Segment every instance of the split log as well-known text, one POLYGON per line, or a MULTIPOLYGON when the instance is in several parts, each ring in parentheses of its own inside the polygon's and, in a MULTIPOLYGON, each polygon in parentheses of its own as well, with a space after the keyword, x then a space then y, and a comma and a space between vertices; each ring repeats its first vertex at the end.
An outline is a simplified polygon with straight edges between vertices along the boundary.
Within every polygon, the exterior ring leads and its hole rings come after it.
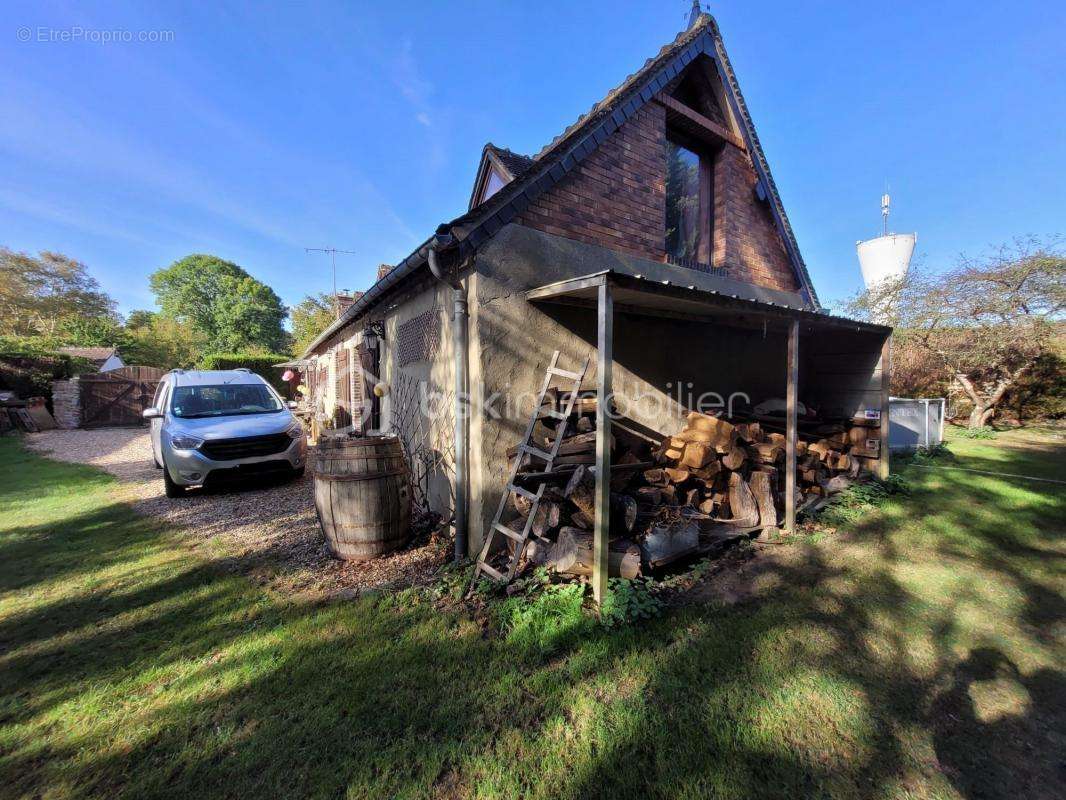
POLYGON ((691 475, 690 471, 684 469, 670 468, 663 469, 663 471, 669 482, 675 484, 679 484, 689 479, 691 475))
POLYGON ((679 465, 683 467, 690 467, 696 469, 702 468, 710 462, 716 459, 716 451, 713 445, 696 442, 691 442, 686 444, 679 465))
POLYGON ((613 492, 621 492, 627 487, 633 478, 642 468, 641 463, 636 455, 628 451, 612 463, 610 485, 613 492))
POLYGON ((784 448, 786 444, 786 438, 784 434, 778 433, 770 433, 767 437, 767 441, 772 444, 784 448))
POLYGON ((671 562, 695 552, 699 545, 699 527, 694 521, 669 527, 655 527, 645 537, 641 544, 641 554, 644 561, 651 567, 657 567, 671 562))
POLYGON ((534 535, 542 538, 560 525, 562 512, 560 503, 550 500, 542 500, 539 504, 532 523, 531 530, 534 535))
POLYGON ((730 475, 729 484, 729 503, 732 519, 727 521, 737 525, 757 526, 759 522, 759 513, 756 501, 747 483, 739 474, 734 472, 730 475))
POLYGON ((665 485, 670 482, 665 469, 659 468, 646 470, 643 474, 643 478, 648 484, 653 486, 660 485, 665 485))
POLYGON ((762 441, 763 437, 760 423, 756 422, 749 422, 740 424, 736 426, 738 437, 745 442, 752 443, 762 441))
POLYGON ((708 463, 702 468, 690 470, 691 476, 704 481, 711 481, 722 471, 722 464, 717 459, 708 463))
POLYGON ((724 454, 729 452, 736 446, 738 435, 736 429, 732 424, 722 419, 695 412, 691 412, 687 417, 688 429, 702 430, 712 434, 711 444, 717 453, 724 454))
POLYGON ((702 501, 698 506, 699 511, 708 515, 713 514, 718 505, 713 498, 709 498, 702 501))
POLYGON ((758 524, 764 528, 777 526, 778 521, 771 488, 770 474, 763 472, 753 472, 750 478, 750 489, 756 501, 759 519, 758 524))
POLYGON ((829 460, 830 454, 836 453, 836 449, 830 441, 826 439, 822 439, 808 446, 808 453, 817 455, 819 459, 825 462, 829 460))
POLYGON ((588 416, 583 416, 578 418, 576 425, 576 430, 580 433, 585 433, 593 430, 595 426, 594 423, 593 418, 588 416))
MULTIPOLYGON (((558 540, 550 552, 547 563, 558 572, 579 575, 591 575, 593 571, 594 557, 594 538, 592 534, 570 527, 564 527, 560 530, 558 540)), ((608 551, 608 576, 631 579, 639 576, 641 563, 640 549, 631 542, 623 540, 610 543, 608 551)))
POLYGON ((851 445, 856 446, 865 447, 867 439, 875 438, 879 438, 879 431, 869 428, 854 426, 848 430, 848 441, 851 445))
POLYGON ((783 446, 767 441, 769 442, 757 443, 750 446, 758 453, 759 460, 764 463, 773 464, 784 458, 785 452, 783 446))
POLYGON ((670 437, 671 446, 683 448, 685 444, 692 442, 707 444, 714 442, 716 438, 712 432, 706 430, 691 428, 687 428, 676 435, 670 437))
POLYGON ((689 490, 686 492, 684 505, 693 507, 693 508, 697 507, 700 501, 700 491, 694 488, 689 490))
POLYGON ((827 464, 832 470, 845 471, 850 468, 851 459, 848 455, 835 452, 833 452, 827 455, 827 464))
MULTIPOLYGON (((594 471, 579 466, 562 494, 572 503, 589 519, 595 519, 595 490, 596 484, 594 471)), ((636 520, 637 504, 635 500, 627 495, 612 493, 610 499, 611 528, 617 527, 627 532, 631 531, 636 520)))
POLYGON ((852 481, 847 477, 843 475, 838 475, 823 484, 821 488, 823 488, 826 495, 836 494, 844 491, 852 485, 852 481))
POLYGON ((738 446, 734 446, 731 451, 722 457, 721 462, 722 466, 729 470, 734 471, 740 469, 746 458, 746 454, 744 450, 738 446))

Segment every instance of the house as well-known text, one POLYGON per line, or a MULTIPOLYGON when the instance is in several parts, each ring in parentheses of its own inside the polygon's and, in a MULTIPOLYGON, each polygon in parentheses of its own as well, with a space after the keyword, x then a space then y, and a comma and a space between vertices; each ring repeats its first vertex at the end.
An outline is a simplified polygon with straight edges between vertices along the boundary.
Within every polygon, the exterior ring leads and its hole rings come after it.
POLYGON ((126 366, 116 347, 77 347, 69 346, 59 348, 59 352, 72 357, 84 359, 93 364, 99 372, 108 372, 126 366))
MULTIPOLYGON (((491 144, 485 146, 466 213, 438 227, 436 233, 380 279, 307 348, 312 393, 322 413, 364 432, 396 431, 404 439, 424 503, 454 519, 458 550, 474 553, 483 540, 507 481, 509 447, 521 438, 554 350, 568 371, 591 359, 585 385, 626 405, 627 422, 653 435, 670 435, 701 398, 789 398, 788 435, 795 453, 797 396, 808 404, 834 408, 841 416, 880 414, 887 401, 889 329, 831 316, 821 308, 715 21, 696 9, 687 29, 534 156, 522 156, 491 144)), ((598 480, 609 473, 609 454, 597 448, 598 480)), ((609 424, 600 413, 599 437, 606 438, 609 424)), ((605 537, 605 520, 598 521, 595 535, 605 537)))

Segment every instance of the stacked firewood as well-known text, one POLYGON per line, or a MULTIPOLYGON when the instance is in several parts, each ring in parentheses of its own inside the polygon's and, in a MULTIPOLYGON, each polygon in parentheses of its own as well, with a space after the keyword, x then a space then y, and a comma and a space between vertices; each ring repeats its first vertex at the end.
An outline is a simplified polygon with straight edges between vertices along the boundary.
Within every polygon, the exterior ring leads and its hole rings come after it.
MULTIPOLYGON (((638 433, 622 422, 614 423, 611 444, 609 575, 630 578, 752 531, 777 526, 783 518, 785 479, 785 437, 776 420, 734 422, 693 412, 680 432, 664 440, 638 433)), ((535 459, 519 473, 518 483, 532 490, 545 484, 530 527, 532 535, 526 554, 528 561, 570 574, 587 575, 592 573, 595 506, 595 399, 580 398, 568 423, 551 472, 535 459)), ((849 486, 877 457, 879 429, 855 424, 831 424, 803 433, 797 444, 797 504, 801 509, 849 486)), ((507 524, 516 531, 525 528, 534 502, 513 494, 514 518, 507 524)), ((547 449, 551 435, 546 429, 533 438, 547 449)), ((517 446, 508 455, 518 457, 517 446)))

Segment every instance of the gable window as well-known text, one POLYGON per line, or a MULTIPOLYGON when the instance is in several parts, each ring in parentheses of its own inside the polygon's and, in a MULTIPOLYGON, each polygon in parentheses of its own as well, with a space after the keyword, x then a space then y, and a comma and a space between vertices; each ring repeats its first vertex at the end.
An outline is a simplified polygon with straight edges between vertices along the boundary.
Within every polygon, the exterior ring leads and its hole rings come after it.
POLYGON ((481 200, 483 202, 491 197, 504 187, 505 181, 495 168, 489 170, 481 200))
POLYGON ((691 148, 670 137, 666 143, 666 214, 665 247, 668 260, 689 267, 709 266, 711 261, 712 217, 712 199, 711 194, 713 161, 710 155, 695 148, 691 148))

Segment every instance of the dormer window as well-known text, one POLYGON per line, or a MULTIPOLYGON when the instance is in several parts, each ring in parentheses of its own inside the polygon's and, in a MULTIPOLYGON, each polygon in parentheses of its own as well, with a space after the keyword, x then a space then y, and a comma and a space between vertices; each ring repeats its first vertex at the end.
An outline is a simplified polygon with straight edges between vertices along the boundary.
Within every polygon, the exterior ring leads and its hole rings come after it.
POLYGON ((710 266, 712 250, 713 215, 712 210, 713 156, 696 144, 668 134, 665 151, 666 167, 666 210, 665 249, 669 261, 691 267, 710 266))

